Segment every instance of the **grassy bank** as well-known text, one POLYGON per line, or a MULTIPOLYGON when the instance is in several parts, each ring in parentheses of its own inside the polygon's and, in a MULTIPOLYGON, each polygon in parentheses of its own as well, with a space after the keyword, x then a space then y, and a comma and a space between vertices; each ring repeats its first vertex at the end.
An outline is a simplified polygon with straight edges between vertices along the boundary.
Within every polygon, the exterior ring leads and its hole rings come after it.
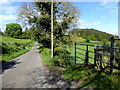
POLYGON ((95 88, 99 88, 107 90, 111 89, 110 90, 114 89, 118 90, 120 87, 120 82, 119 84, 120 79, 119 75, 108 75, 102 71, 97 70, 92 66, 77 65, 73 65, 75 66, 72 66, 69 68, 63 71, 62 77, 67 80, 70 81, 74 81, 76 82, 73 86, 79 85, 76 87, 83 88, 88 88, 92 87, 95 88))
POLYGON ((8 61, 9 61, 27 52, 30 50, 34 43, 30 40, 18 39, 13 38, 9 37, 8 37, 0 36, 1 37, 2 37, 2 41, 1 42, 0 47, 2 51, 0 54, 0 60, 5 62, 8 61))
POLYGON ((0 36, 0 41, 1 39, 0 43, 1 42, 14 43, 23 43, 24 44, 32 42, 30 41, 32 40, 19 39, 14 38, 10 37, 0 36))
POLYGON ((42 48, 39 49, 40 53, 40 54, 42 58, 44 64, 47 65, 52 65, 51 56, 51 51, 50 53, 51 49, 45 48, 44 49, 42 48))

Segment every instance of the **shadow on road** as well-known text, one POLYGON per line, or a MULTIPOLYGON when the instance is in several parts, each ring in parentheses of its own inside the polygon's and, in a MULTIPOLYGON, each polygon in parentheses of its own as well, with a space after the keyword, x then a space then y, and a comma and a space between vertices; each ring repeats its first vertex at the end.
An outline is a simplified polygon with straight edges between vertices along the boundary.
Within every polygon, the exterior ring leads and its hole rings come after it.
POLYGON ((7 62, 3 60, 2 61, 1 63, 0 61, 0 74, 2 74, 5 70, 13 68, 16 68, 14 66, 17 64, 21 63, 20 62, 16 61, 20 59, 15 59, 17 60, 7 62))
POLYGON ((42 86, 44 87, 51 88, 70 88, 71 84, 71 82, 69 82, 61 77, 62 72, 63 68, 63 67, 56 66, 58 67, 54 66, 53 67, 55 68, 49 67, 49 72, 46 76, 45 80, 42 82, 42 86))

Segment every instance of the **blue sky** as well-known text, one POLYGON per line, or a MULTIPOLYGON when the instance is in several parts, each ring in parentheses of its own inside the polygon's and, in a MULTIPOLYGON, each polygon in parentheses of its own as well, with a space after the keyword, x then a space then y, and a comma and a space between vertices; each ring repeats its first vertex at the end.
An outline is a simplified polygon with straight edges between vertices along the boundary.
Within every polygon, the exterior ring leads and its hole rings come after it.
POLYGON ((75 2, 75 5, 79 7, 81 13, 80 16, 80 23, 79 27, 82 28, 92 28, 106 32, 114 34, 117 34, 118 32, 118 3, 116 2, 106 2, 108 3, 100 2, 75 2))
MULTIPOLYGON (((74 4, 79 8, 80 12, 80 16, 78 20, 79 25, 77 26, 80 28, 92 28, 106 32, 114 34, 118 34, 118 3, 116 2, 75 2, 74 4)), ((17 16, 16 12, 19 7, 20 7, 21 3, 17 2, 8 2, 5 0, 5 2, 0 2, 0 27, 3 32, 5 28, 5 25, 8 23, 15 23, 17 18, 17 16)))

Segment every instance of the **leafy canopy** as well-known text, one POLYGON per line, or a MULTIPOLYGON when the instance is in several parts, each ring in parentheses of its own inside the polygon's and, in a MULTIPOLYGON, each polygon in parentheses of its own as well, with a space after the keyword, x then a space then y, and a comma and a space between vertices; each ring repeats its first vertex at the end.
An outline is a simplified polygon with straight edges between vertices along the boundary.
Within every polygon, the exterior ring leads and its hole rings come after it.
MULTIPOLYGON (((51 2, 34 2, 32 3, 24 3, 20 8, 18 12, 18 20, 22 22, 24 26, 30 25, 31 26, 30 30, 33 32, 31 33, 32 35, 30 36, 35 38, 33 39, 41 43, 46 47, 49 47, 50 49, 51 37, 51 2)), ((77 20, 79 13, 79 12, 78 8, 74 6, 74 4, 67 2, 54 2, 53 5, 53 9, 54 31, 54 45, 55 47, 59 45, 59 44, 63 44, 67 42, 66 41, 64 38, 70 28, 76 26, 76 23, 73 23, 77 20)))
POLYGON ((22 34, 22 26, 21 28, 20 24, 16 23, 8 23, 10 24, 6 24, 6 28, 5 33, 6 34, 11 37, 16 37, 17 38, 21 36, 22 34))

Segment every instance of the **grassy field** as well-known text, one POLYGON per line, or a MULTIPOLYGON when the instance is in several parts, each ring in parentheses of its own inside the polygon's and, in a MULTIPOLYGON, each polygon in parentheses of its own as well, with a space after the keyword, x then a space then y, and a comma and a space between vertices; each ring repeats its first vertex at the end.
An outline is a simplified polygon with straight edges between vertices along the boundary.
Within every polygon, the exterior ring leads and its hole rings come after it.
POLYGON ((23 43, 24 44, 32 42, 30 41, 32 40, 19 39, 14 38, 10 37, 0 36, 0 42, 5 42, 18 43, 23 43))
POLYGON ((19 39, 8 37, 0 36, 1 41, 0 42, 1 42, 0 47, 2 50, 2 52, 0 54, 0 61, 6 61, 4 62, 9 61, 27 52, 31 49, 34 44, 31 40, 19 39))
MULTIPOLYGON (((86 46, 84 45, 80 45, 76 44, 78 45, 76 47, 81 49, 85 49, 83 50, 82 50, 76 49, 76 53, 77 51, 76 56, 79 57, 83 58, 84 59, 77 58, 77 63, 83 63, 85 60, 85 56, 86 51, 83 51, 86 50, 86 46), (82 53, 83 54, 85 55, 81 55, 82 53), (80 52, 81 54, 79 54, 80 52)), ((102 45, 102 43, 97 41, 93 41, 89 43, 83 42, 79 43, 80 44, 93 45, 102 45)), ((70 50, 71 56, 74 56, 75 54, 74 43, 69 46, 68 47, 69 52, 70 50)), ((93 61, 95 60, 91 59, 94 58, 94 53, 89 52, 89 57, 92 57, 92 58, 90 58, 89 58, 89 62, 93 64, 95 62, 93 61)), ((94 47, 93 46, 89 46, 88 50, 94 52, 94 47)))

